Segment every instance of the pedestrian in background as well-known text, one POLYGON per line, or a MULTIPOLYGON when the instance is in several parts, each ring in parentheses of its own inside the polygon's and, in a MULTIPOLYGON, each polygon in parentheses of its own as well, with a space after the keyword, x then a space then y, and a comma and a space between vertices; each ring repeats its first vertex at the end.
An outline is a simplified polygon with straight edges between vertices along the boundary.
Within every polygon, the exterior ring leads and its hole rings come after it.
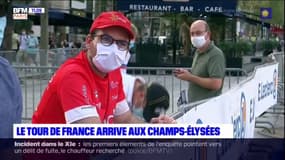
POLYGON ((126 98, 127 101, 131 111, 137 118, 142 119, 143 119, 143 111, 145 106, 146 100, 145 101, 146 91, 146 85, 145 81, 142 77, 130 75, 126 73, 122 73, 123 87, 126 98))
POLYGON ((19 45, 19 49, 16 56, 16 63, 19 65, 26 65, 28 62, 27 47, 28 49, 28 35, 27 35, 25 30, 22 30, 21 35, 19 37, 18 41, 19 45))
POLYGON ((29 59, 29 61, 28 65, 34 64, 32 65, 37 65, 37 61, 36 60, 38 54, 39 56, 39 49, 38 51, 39 43, 38 38, 35 36, 33 30, 31 30, 28 37, 28 43, 27 41, 28 46, 27 51, 29 59))
POLYGON ((190 54, 191 48, 191 44, 189 34, 189 26, 187 18, 187 15, 182 15, 182 24, 180 25, 179 34, 179 40, 182 45, 183 49, 183 56, 189 56, 190 54))
POLYGON ((10 62, 12 65, 12 62, 16 62, 16 53, 18 52, 19 46, 18 38, 18 34, 13 31, 12 36, 11 42, 12 40, 11 44, 12 42, 12 52, 13 50, 11 57, 11 62, 10 62))
POLYGON ((211 41, 211 32, 209 27, 206 21, 202 20, 198 20, 193 22, 190 28, 190 35, 192 44, 196 49, 193 60, 191 72, 185 69, 178 68, 174 70, 174 75, 178 78, 189 82, 188 95, 188 101, 192 102, 217 96, 221 94, 222 90, 225 73, 225 60, 223 52, 211 41))
POLYGON ((128 54, 124 63, 121 67, 121 71, 123 87, 125 96, 128 104, 133 114, 138 118, 143 120, 143 110, 145 106, 145 101, 146 87, 146 83, 144 79, 142 77, 138 76, 134 76, 127 73, 127 66, 130 56, 130 54, 128 54))

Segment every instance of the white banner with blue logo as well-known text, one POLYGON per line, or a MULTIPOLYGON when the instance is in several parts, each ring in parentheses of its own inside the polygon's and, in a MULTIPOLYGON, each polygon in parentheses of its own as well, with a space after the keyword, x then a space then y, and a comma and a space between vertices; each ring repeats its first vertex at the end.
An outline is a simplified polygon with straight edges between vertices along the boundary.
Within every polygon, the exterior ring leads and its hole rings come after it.
POLYGON ((234 127, 234 137, 237 138, 250 138, 254 136, 255 116, 254 117, 255 105, 255 97, 254 99, 255 91, 255 85, 256 83, 254 79, 252 79, 247 82, 242 84, 229 92, 227 94, 221 101, 228 101, 228 105, 224 105, 225 113, 224 117, 225 115, 226 119, 225 122, 230 123, 232 123, 234 127))
POLYGON ((217 110, 215 106, 223 106, 226 101, 224 102, 217 100, 213 100, 209 106, 208 102, 206 103, 201 104, 187 112, 181 117, 177 120, 180 123, 198 124, 202 124, 214 122, 219 123, 224 123, 225 121, 224 117, 225 119, 224 113, 218 109, 217 110), (203 115, 201 118, 201 114, 199 113, 203 113, 203 115), (205 113, 207 114, 204 114, 205 113))
POLYGON ((256 78, 255 78, 257 82, 257 91, 255 92, 256 102, 256 108, 255 112, 256 116, 258 116, 268 109, 268 106, 272 106, 272 104, 276 104, 277 102, 277 95, 278 75, 278 67, 277 63, 274 67, 270 66, 259 68, 256 73, 256 78))
POLYGON ((258 67, 253 74, 244 81, 234 88, 225 93, 202 104, 190 110, 177 120, 180 123, 204 123, 202 124, 210 123, 233 124, 234 134, 234 138, 253 138, 254 134, 255 118, 259 116, 269 108, 277 103, 277 94, 278 72, 278 63, 274 64, 266 65, 258 67))

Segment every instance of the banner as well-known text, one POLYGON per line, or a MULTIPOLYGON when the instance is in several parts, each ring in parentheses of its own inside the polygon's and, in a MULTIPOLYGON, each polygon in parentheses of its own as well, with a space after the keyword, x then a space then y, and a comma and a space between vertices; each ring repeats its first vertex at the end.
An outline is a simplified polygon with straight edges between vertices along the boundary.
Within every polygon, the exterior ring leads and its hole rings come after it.
POLYGON ((257 68, 252 76, 248 77, 248 79, 244 81, 234 88, 225 93, 206 102, 193 108, 177 120, 180 123, 188 123, 205 124, 212 123, 233 124, 233 129, 234 138, 253 138, 254 134, 255 118, 259 116, 269 108, 277 103, 277 95, 278 73, 278 64, 265 65, 257 68))
POLYGON ((130 139, 144 139, 148 138, 155 139, 162 139, 171 138, 176 139, 183 138, 181 139, 202 138, 233 138, 233 126, 229 124, 168 124, 14 124, 13 129, 13 138, 19 139, 20 138, 36 139, 57 138, 57 139, 64 138, 68 138, 99 139, 130 139))
POLYGON ((6 145, 2 149, 6 152, 2 152, 0 147, 1 159, 6 160, 13 160, 17 159, 30 160, 107 160, 171 160, 234 160, 251 159, 264 160, 270 158, 270 160, 284 160, 284 139, 242 139, 240 140, 232 139, 152 139, 75 139, 1 139, 1 144, 5 143, 6 145), (9 157, 4 157, 6 153, 9 157), (11 148, 8 150, 8 145, 11 148), (20 158, 14 158, 18 156, 20 158))
POLYGON ((174 0, 173 1, 169 0, 120 0, 118 1, 117 2, 117 10, 124 11, 140 11, 161 12, 173 12, 184 13, 203 12, 214 13, 235 12, 236 10, 237 0, 190 0, 182 2, 178 2, 174 0))

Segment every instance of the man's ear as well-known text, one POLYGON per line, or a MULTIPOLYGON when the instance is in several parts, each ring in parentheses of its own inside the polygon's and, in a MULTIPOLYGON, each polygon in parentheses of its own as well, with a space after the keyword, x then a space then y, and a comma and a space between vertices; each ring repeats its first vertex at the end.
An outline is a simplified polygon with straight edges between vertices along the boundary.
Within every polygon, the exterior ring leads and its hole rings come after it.
POLYGON ((86 37, 86 43, 90 43, 92 40, 91 34, 88 34, 86 37))
POLYGON ((208 31, 207 34, 209 40, 211 40, 211 32, 208 31))
POLYGON ((92 45, 90 43, 92 42, 92 38, 90 34, 89 33, 86 37, 86 41, 85 39, 86 45, 86 49, 90 49, 90 45, 92 45))

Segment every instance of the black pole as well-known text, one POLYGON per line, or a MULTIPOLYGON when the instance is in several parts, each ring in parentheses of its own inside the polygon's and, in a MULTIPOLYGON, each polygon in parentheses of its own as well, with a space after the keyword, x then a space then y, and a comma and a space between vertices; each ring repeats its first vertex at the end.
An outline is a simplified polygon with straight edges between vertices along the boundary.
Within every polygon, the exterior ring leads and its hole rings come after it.
MULTIPOLYGON (((49 24, 48 17, 48 2, 44 0, 41 0, 41 4, 45 9, 45 13, 40 15, 41 30, 40 47, 41 51, 40 52, 40 65, 42 66, 46 66, 48 63, 47 55, 48 49, 48 42, 49 36, 47 31, 48 29, 49 24)), ((42 70, 42 72, 45 72, 45 70, 42 70)))
POLYGON ((262 20, 261 25, 261 38, 262 40, 264 35, 263 28, 263 24, 264 24, 262 20))
POLYGON ((236 36, 235 31, 236 25, 236 21, 234 13, 232 15, 232 41, 235 42, 236 42, 236 36))
POLYGON ((72 0, 69 0, 69 14, 72 14, 72 0))
MULTIPOLYGON (((236 41, 235 36, 236 38, 235 33, 235 28, 236 20, 235 22, 234 12, 232 15, 232 33, 231 31, 232 35, 232 41, 234 45, 236 41)), ((236 49, 234 49, 233 52, 234 57, 235 57, 237 53, 236 49)))
POLYGON ((177 40, 176 36, 177 38, 176 31, 176 27, 177 23, 176 18, 176 14, 174 14, 174 23, 173 36, 173 40, 172 44, 173 48, 173 64, 176 64, 176 38, 177 40))

